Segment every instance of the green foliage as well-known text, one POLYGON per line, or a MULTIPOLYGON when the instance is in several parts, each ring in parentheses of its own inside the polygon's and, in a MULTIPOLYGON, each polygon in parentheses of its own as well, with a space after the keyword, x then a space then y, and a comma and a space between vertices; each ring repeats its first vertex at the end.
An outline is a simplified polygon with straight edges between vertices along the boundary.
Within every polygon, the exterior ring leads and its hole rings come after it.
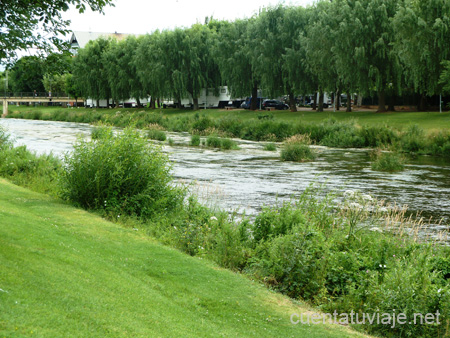
POLYGON ((9 74, 11 80, 11 84, 12 90, 16 93, 24 92, 31 93, 35 90, 38 92, 43 92, 45 89, 42 81, 44 73, 44 66, 43 61, 39 58, 35 56, 26 56, 18 60, 11 69, 11 71, 9 74))
POLYGON ((47 193, 56 196, 58 192, 58 186, 57 182, 58 178, 61 173, 62 167, 60 160, 51 155, 38 155, 27 150, 26 146, 14 147, 8 139, 7 134, 4 130, 0 129, 0 176, 4 177, 10 180, 14 183, 20 185, 33 189, 42 193, 47 193))
POLYGON ((382 152, 379 150, 372 155, 373 159, 371 166, 373 170, 380 171, 392 172, 401 171, 404 169, 404 164, 405 160, 400 154, 393 152, 382 152))
POLYGON ((166 139, 166 134, 164 131, 155 129, 150 129, 147 133, 147 137, 151 139, 161 141, 165 141, 166 139))
POLYGON ((6 0, 2 2, 2 14, 0 17, 0 27, 2 27, 9 33, 0 35, 0 44, 2 47, 0 51, 0 61, 10 61, 16 57, 19 50, 25 50, 31 48, 36 48, 41 51, 52 52, 55 47, 60 50, 67 49, 67 45, 66 38, 61 34, 70 32, 66 27, 70 22, 62 18, 62 12, 69 10, 69 4, 75 5, 77 9, 81 14, 85 11, 87 7, 94 11, 102 12, 104 7, 113 3, 109 0, 72 0, 68 3, 51 0, 45 0, 38 2, 28 0, 19 2, 12 0, 6 0))
POLYGON ((190 145, 193 146, 199 146, 200 144, 200 140, 201 140, 199 135, 193 135, 191 136, 190 145))
POLYGON ((276 151, 276 145, 273 143, 266 143, 264 146, 264 150, 269 151, 276 151))
POLYGON ((158 211, 169 210, 178 207, 183 199, 183 192, 172 185, 172 179, 167 158, 156 145, 149 146, 144 138, 136 131, 128 127, 122 133, 115 135, 107 131, 101 133, 101 137, 97 140, 87 141, 81 139, 75 144, 73 152, 65 156, 66 167, 61 179, 62 191, 62 197, 84 208, 103 210, 113 215, 135 215, 146 219, 158 211))
POLYGON ((206 140, 206 144, 208 147, 217 148, 221 148, 222 144, 222 142, 220 138, 215 136, 208 136, 208 138, 206 140))
POLYGON ((311 142, 308 136, 300 135, 295 135, 285 141, 282 148, 281 153, 281 157, 283 161, 291 161, 300 162, 309 160, 313 160, 316 156, 309 146, 310 142, 311 142))
POLYGON ((107 75, 108 65, 106 61, 106 56, 111 45, 111 40, 100 38, 89 42, 85 48, 79 50, 73 62, 73 80, 76 86, 84 97, 98 100, 107 98, 111 98, 111 87, 107 75))
POLYGON ((424 130, 417 125, 411 125, 404 133, 400 141, 401 149, 406 152, 412 153, 416 153, 425 148, 425 143, 424 130))

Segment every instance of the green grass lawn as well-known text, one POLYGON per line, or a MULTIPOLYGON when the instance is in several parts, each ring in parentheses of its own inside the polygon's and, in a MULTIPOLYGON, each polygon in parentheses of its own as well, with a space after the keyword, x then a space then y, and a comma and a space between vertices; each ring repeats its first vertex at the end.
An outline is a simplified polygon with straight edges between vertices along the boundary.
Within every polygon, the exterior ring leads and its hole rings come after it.
MULTIPOLYGON (((405 129, 411 125, 417 124, 424 129, 431 131, 433 130, 450 129, 450 112, 407 112, 401 111, 397 112, 377 113, 373 111, 356 111, 348 113, 344 109, 339 111, 333 112, 331 108, 321 112, 317 112, 310 109, 304 109, 298 112, 282 111, 274 111, 270 112, 276 119, 281 121, 294 122, 301 121, 318 123, 332 116, 341 121, 355 119, 359 124, 371 126, 378 125, 385 125, 397 129, 405 129)), ((114 108, 112 109, 98 109, 99 112, 109 112, 112 114, 139 111, 162 111, 165 116, 180 116, 193 115, 197 113, 206 114, 213 118, 218 118, 226 116, 235 116, 240 118, 245 121, 256 118, 261 114, 268 114, 269 112, 264 111, 232 110, 211 109, 195 111, 189 110, 167 109, 157 110, 143 109, 114 108)), ((50 113, 63 109, 60 107, 37 107, 17 106, 9 105, 9 112, 19 111, 24 112, 28 111, 32 113, 37 110, 50 113)), ((68 108, 67 111, 76 111, 80 113, 88 113, 96 109, 78 108, 68 108)))
POLYGON ((292 313, 306 313, 306 306, 295 304, 287 298, 274 293, 242 276, 220 268, 210 262, 188 256, 178 251, 160 245, 139 230, 125 228, 37 193, 18 187, 0 178, 0 337, 310 337, 352 337, 361 336, 345 327, 332 325, 292 325, 289 319, 292 313))

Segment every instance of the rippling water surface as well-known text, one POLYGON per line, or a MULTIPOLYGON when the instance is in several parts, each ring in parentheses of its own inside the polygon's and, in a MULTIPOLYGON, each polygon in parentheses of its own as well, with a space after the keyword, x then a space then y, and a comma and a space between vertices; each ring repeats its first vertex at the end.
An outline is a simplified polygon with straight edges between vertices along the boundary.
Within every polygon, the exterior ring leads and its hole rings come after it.
MULTIPOLYGON (((164 150, 174 162, 174 176, 188 182, 196 182, 195 188, 199 194, 207 197, 222 208, 252 214, 264 205, 268 205, 297 196, 312 183, 325 183, 329 189, 357 189, 363 192, 388 201, 407 205, 412 212, 422 210, 425 217, 444 218, 444 224, 448 224, 450 217, 450 161, 437 158, 423 156, 410 161, 403 172, 391 174, 373 171, 370 166, 369 150, 353 149, 335 149, 323 147, 316 147, 319 155, 315 161, 304 163, 280 162, 279 152, 263 151, 263 143, 236 140, 241 149, 230 151, 218 151, 188 146, 189 135, 185 133, 167 133, 174 140, 175 146, 164 145, 164 150)), ((1 119, 0 124, 6 127, 14 137, 17 145, 25 145, 30 149, 40 153, 53 153, 59 155, 72 149, 72 145, 78 136, 88 137, 92 127, 86 124, 9 119, 1 119)), ((437 222, 433 225, 437 231, 447 229, 446 225, 439 226, 437 222)))

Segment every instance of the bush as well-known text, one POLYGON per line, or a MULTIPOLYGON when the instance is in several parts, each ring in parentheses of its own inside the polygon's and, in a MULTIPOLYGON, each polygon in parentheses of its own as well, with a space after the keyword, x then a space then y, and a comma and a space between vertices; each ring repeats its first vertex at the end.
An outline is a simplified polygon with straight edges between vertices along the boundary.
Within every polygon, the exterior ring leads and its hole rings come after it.
POLYGON ((382 152, 378 150, 371 156, 374 157, 374 161, 371 166, 373 170, 380 171, 392 172, 401 171, 404 169, 404 158, 400 154, 393 152, 382 152))
POLYGON ((156 145, 148 145, 147 141, 136 131, 129 127, 116 136, 109 132, 107 127, 105 131, 101 133, 102 137, 96 140, 87 141, 80 138, 74 146, 74 151, 65 156, 65 168, 61 181, 63 198, 75 203, 83 208, 105 210, 114 215, 123 214, 134 215, 144 218, 152 216, 155 212, 169 210, 177 207, 183 202, 184 194, 180 189, 173 186, 169 163, 167 158, 156 145))
POLYGON ((61 171, 61 161, 57 158, 51 155, 38 155, 27 150, 26 146, 13 147, 9 141, 2 141, 3 137, 0 130, 0 175, 10 180, 15 184, 23 186, 32 189, 41 193, 47 193, 53 195, 57 195, 58 191, 57 181, 61 171))
POLYGON ((400 142, 401 147, 403 151, 412 153, 416 153, 425 148, 425 139, 424 131, 418 125, 414 125, 409 127, 407 131, 402 135, 400 142))
POLYGON ((193 146, 199 146, 200 144, 200 136, 198 135, 193 135, 191 136, 190 145, 193 146))
POLYGON ((287 161, 293 161, 300 162, 309 160, 313 160, 316 156, 315 155, 310 148, 309 145, 311 142, 309 136, 305 135, 295 135, 285 141, 282 148, 281 152, 281 156, 282 160, 287 161))
POLYGON ((276 151, 276 145, 273 143, 268 143, 264 145, 264 150, 269 151, 276 151))
POLYGON ((209 136, 206 140, 206 144, 208 147, 217 148, 221 148, 222 143, 220 138, 215 136, 209 136))
POLYGON ((222 140, 221 138, 221 148, 227 150, 233 149, 237 149, 238 148, 235 142, 227 138, 223 138, 222 140))
POLYGON ((155 129, 150 129, 147 134, 147 137, 153 140, 164 141, 166 140, 166 135, 164 131, 155 129))

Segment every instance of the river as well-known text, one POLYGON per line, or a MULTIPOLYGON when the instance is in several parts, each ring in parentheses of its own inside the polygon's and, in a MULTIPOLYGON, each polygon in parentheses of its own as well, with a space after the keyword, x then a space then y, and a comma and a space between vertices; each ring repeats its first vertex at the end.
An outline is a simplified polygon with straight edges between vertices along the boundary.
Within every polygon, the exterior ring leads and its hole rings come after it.
MULTIPOLYGON (((373 171, 370 165, 369 149, 338 149, 322 147, 315 147, 319 155, 315 161, 302 163, 284 162, 279 159, 279 152, 271 152, 262 150, 265 143, 237 140, 240 150, 220 151, 188 146, 190 136, 186 133, 169 133, 166 135, 174 141, 174 147, 164 143, 164 150, 174 163, 173 172, 177 179, 187 182, 195 182, 193 190, 211 205, 240 213, 253 214, 264 205, 271 205, 281 201, 296 197, 312 183, 326 183, 327 189, 348 190, 359 190, 364 193, 389 202, 408 206, 411 212, 422 211, 423 217, 437 219, 443 218, 443 223, 433 222, 434 231, 449 230, 448 224, 450 219, 450 161, 446 159, 424 156, 409 160, 404 171, 397 173, 388 173, 373 171)), ((89 137, 92 126, 87 124, 13 119, 0 119, 0 125, 6 127, 14 139, 15 145, 25 145, 31 150, 41 153, 51 152, 59 156, 71 149, 78 136, 89 137)))

